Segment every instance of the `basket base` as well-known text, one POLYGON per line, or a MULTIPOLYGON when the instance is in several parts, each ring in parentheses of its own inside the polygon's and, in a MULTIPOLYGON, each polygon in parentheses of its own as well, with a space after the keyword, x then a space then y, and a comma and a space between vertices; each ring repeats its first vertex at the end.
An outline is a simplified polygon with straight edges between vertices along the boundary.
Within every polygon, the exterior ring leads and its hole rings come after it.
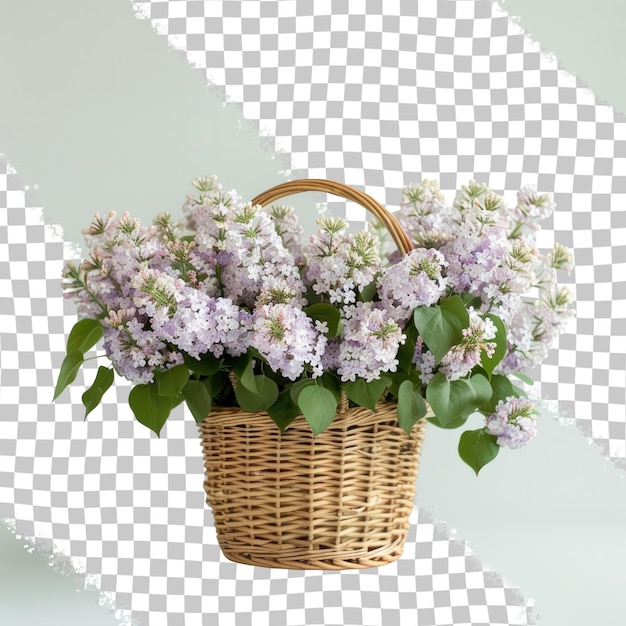
POLYGON ((308 570, 344 570, 365 569, 379 567, 395 562, 402 556, 404 545, 394 546, 398 549, 390 551, 386 548, 383 554, 377 554, 378 551, 372 551, 365 554, 356 553, 347 559, 344 551, 341 557, 337 556, 333 557, 320 551, 319 559, 311 555, 306 558, 299 558, 290 557, 287 551, 283 554, 272 550, 265 558, 259 554, 253 554, 239 550, 230 550, 220 545, 221 551, 226 558, 233 562, 253 566, 277 569, 308 570))

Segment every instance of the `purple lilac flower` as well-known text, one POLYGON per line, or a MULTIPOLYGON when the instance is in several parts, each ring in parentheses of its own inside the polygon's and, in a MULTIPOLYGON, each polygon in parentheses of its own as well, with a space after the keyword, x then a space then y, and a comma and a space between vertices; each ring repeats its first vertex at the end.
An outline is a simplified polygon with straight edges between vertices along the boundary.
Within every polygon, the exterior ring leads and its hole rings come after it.
POLYGON ((297 380, 308 364, 315 378, 323 373, 322 360, 327 341, 326 336, 316 328, 313 322, 301 309, 285 304, 275 304, 273 305, 263 305, 256 309, 253 334, 250 343, 267 361, 272 370, 279 372, 288 379, 297 380))
POLYGON ((500 400, 496 406, 494 413, 486 418, 486 427, 488 432, 497 437, 498 445, 515 449, 525 445, 536 436, 536 420, 534 408, 526 398, 508 397, 504 400, 500 400))
POLYGON ((169 349, 166 344, 154 332, 145 329, 145 323, 138 319, 136 309, 127 309, 118 311, 111 311, 104 321, 104 350, 118 373, 132 382, 139 383, 148 383, 154 381, 154 372, 155 368, 168 369, 183 362, 182 355, 169 349))
POLYGON ((383 307, 390 317, 403 326, 410 318, 414 309, 420 305, 429 306, 437 302, 446 290, 447 280, 443 277, 442 273, 447 263, 441 253, 437 250, 419 248, 412 251, 396 264, 390 266, 383 271, 377 282, 378 293, 383 307))
POLYGON ((425 345, 421 336, 416 338, 414 356, 412 361, 416 368, 419 372, 422 385, 428 385, 434 376, 434 372, 436 360, 434 355, 425 345))
POLYGON ((142 270, 133 280, 133 285, 137 290, 135 301, 136 306, 149 317, 151 328, 156 337, 176 346, 196 358, 209 352, 219 358, 225 350, 233 356, 237 356, 248 350, 251 328, 250 316, 226 298, 215 298, 192 286, 187 285, 183 280, 152 270, 142 270))
POLYGON ((84 231, 87 245, 90 253, 82 262, 79 268, 67 266, 64 275, 67 285, 78 301, 78 308, 80 317, 100 317, 110 310, 127 309, 134 306, 133 299, 134 291, 130 284, 132 277, 144 267, 164 267, 167 255, 166 244, 159 239, 159 233, 155 227, 142 227, 138 219, 132 219, 126 211, 118 220, 114 212, 110 212, 106 220, 96 215, 89 229, 84 231))
POLYGON ((322 364, 324 371, 336 371, 340 366, 340 360, 341 338, 337 336, 328 340, 324 353, 322 356, 322 364))
POLYGON ((339 366, 336 371, 341 377, 342 381, 354 381, 358 376, 368 381, 379 379, 382 372, 395 372, 399 362, 396 357, 400 345, 404 343, 406 338, 397 323, 382 309, 377 307, 372 303, 357 302, 356 305, 349 305, 344 307, 344 327, 339 348, 339 366))
POLYGON ((476 296, 481 296, 486 288, 495 286, 499 287, 513 277, 513 272, 502 265, 509 251, 509 245, 505 230, 495 227, 484 227, 479 234, 472 231, 466 224, 466 229, 460 228, 457 237, 453 238, 441 250, 447 262, 446 275, 448 283, 457 292, 468 292, 476 296))

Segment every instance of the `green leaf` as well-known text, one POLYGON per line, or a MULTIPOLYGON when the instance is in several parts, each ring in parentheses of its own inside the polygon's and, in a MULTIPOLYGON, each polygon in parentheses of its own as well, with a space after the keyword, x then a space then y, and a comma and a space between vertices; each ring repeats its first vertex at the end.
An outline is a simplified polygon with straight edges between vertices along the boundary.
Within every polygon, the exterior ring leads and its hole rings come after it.
POLYGON ((53 402, 63 391, 67 387, 75 380, 77 373, 84 360, 83 352, 77 351, 71 351, 64 358, 59 374, 53 398, 53 402))
POLYGON ((182 390, 189 378, 189 369, 186 365, 181 364, 159 374, 157 378, 158 386, 158 395, 173 398, 177 398, 180 394, 182 390))
POLYGON ((413 360, 415 352, 415 341, 407 337, 404 344, 401 344, 398 350, 397 357, 399 364, 399 369, 407 373, 414 369, 413 360))
POLYGON ((493 375, 491 379, 492 395, 490 399, 484 408, 484 411, 488 414, 493 413, 498 402, 510 396, 518 396, 510 380, 505 375, 493 375))
POLYGON ((172 409, 178 406, 179 405, 184 401, 184 397, 182 393, 178 396, 174 398, 171 398, 172 402, 172 409))
POLYGON ((468 292, 464 292, 459 295, 463 302, 467 307, 473 306, 477 311, 483 303, 482 298, 474 295, 468 292))
POLYGON ((242 386, 252 392, 257 392, 256 383, 256 377, 255 377, 252 365, 252 356, 248 353, 243 355, 234 359, 232 363, 232 368, 235 373, 239 383, 238 387, 242 386))
POLYGON ((340 401, 341 395, 342 384, 340 378, 335 374, 328 370, 322 374, 321 379, 323 386, 334 394, 338 402, 340 401))
POLYGON ((279 428, 281 432, 284 432, 287 428, 300 413, 299 407, 291 400, 290 391, 289 389, 284 389, 279 395, 277 401, 266 411, 279 428))
POLYGON ((184 386, 182 390, 182 395, 189 409, 197 423, 201 423, 209 415, 212 405, 213 390, 210 378, 202 380, 189 379, 184 386))
POLYGON ((149 384, 141 384, 134 387, 129 394, 129 404, 136 418, 139 422, 153 431, 158 436, 170 413, 173 404, 170 398, 159 396, 157 386, 154 382, 149 384))
POLYGON ((413 384, 413 388, 421 387, 421 379, 419 373, 414 368, 408 372, 399 371, 392 373, 387 373, 386 376, 390 378, 391 382, 388 388, 389 393, 396 398, 398 397, 399 387, 406 380, 410 380, 413 384))
POLYGON ((185 353, 182 353, 185 365, 193 372, 205 376, 211 376, 219 370, 224 360, 217 358, 210 353, 202 355, 199 360, 185 353))
POLYGON ((439 421, 437 417, 433 417, 427 418, 429 422, 436 426, 440 428, 447 429, 454 429, 458 428, 462 426, 466 423, 468 418, 472 411, 468 411, 467 414, 459 416, 448 422, 444 425, 439 421))
POLYGON ((338 404, 336 397, 333 393, 321 385, 315 384, 304 388, 300 393, 298 399, 299 408, 309 424, 315 437, 328 427, 335 417, 338 404))
POLYGON ((433 378, 426 389, 426 398, 441 425, 445 427, 453 420, 469 410, 476 408, 476 393, 472 384, 469 379, 461 379, 450 381, 439 371, 433 378))
POLYGON ((410 380, 406 380, 399 386, 397 410, 399 426, 409 435, 415 423, 424 417, 427 412, 427 406, 419 391, 414 389, 413 384, 410 380))
POLYGON ((364 302, 370 302, 376 297, 377 293, 377 285, 375 280, 364 287, 360 293, 359 299, 364 302))
POLYGON ((315 384, 315 380, 313 379, 306 378, 297 381, 291 386, 290 391, 290 396, 292 401, 296 404, 298 404, 298 398, 301 391, 306 387, 315 384))
POLYGON ((235 396, 240 407, 246 411, 255 412, 267 411, 276 401, 279 395, 278 387, 274 381, 263 375, 254 375, 256 391, 252 391, 244 386, 238 385, 235 391, 235 396))
POLYGON ((489 401, 493 392, 492 388, 487 378, 480 374, 476 374, 470 377, 470 382, 474 390, 475 396, 475 408, 481 407, 489 401))
POLYGON ((458 449, 459 454, 462 460, 470 466, 478 476, 480 469, 495 458, 499 451, 499 447, 496 442, 497 438, 483 429, 466 431, 461 434, 458 449))
POLYGON ((481 357, 481 364, 483 368, 491 378, 492 372, 506 354, 507 344, 506 329, 501 319, 494 315, 490 314, 485 316, 492 321, 496 328, 496 335, 494 341, 496 344, 496 348, 492 357, 488 357, 485 351, 482 352, 481 357))
POLYGON ((513 375, 525 383, 532 386, 534 383, 533 379, 526 375, 521 372, 517 372, 513 374, 513 375))
POLYGON ((367 408, 372 411, 376 411, 376 405, 380 400, 382 395, 385 390, 391 383, 391 379, 386 376, 381 376, 381 378, 367 383, 363 378, 357 378, 354 382, 350 381, 343 383, 342 387, 349 399, 356 404, 367 408))
POLYGON ((83 354, 92 348, 99 341, 103 334, 103 327, 99 320, 89 318, 85 318, 77 322, 72 329, 68 338, 67 347, 67 353, 76 352, 83 354))
POLYGON ((84 392, 82 396, 82 401, 86 409, 85 415, 85 419, 92 410, 96 408, 101 401, 104 394, 111 386, 114 380, 114 372, 113 368, 108 368, 100 365, 95 379, 91 387, 84 392))
POLYGON ((440 305, 424 306, 418 306, 414 312, 414 323, 421 337, 435 357, 436 363, 440 362, 443 357, 453 345, 459 344, 463 336, 461 331, 469 326, 469 315, 460 297, 454 296, 440 301, 440 305))
POLYGON ((335 337, 338 333, 341 318, 339 310, 332 305, 324 303, 317 303, 305 308, 304 311, 308 316, 314 320, 327 323, 328 330, 325 335, 329 338, 335 337))

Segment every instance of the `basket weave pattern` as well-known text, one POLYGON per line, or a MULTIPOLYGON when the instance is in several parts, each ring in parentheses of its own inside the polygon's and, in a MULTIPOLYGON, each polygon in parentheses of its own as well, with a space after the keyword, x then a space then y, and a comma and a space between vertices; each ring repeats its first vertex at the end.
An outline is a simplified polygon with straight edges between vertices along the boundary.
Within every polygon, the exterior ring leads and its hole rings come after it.
MULTIPOLYGON (((214 407, 208 417, 199 425, 204 455, 207 501, 213 511, 218 541, 225 556, 232 561, 266 567, 337 570, 373 567, 396 561, 401 555, 408 531, 426 419, 419 420, 408 436, 397 424, 397 404, 379 403, 375 412, 359 407, 349 408, 345 396, 331 425, 315 438, 304 416, 298 416, 282 434, 267 413, 250 413, 235 407, 214 407)), ((288 181, 257 196, 251 203, 265 206, 285 196, 307 191, 321 191, 355 201, 375 216, 384 225, 403 255, 414 249, 411 241, 393 215, 383 206, 365 193, 340 183, 319 179, 288 181)))
POLYGON ((347 569, 379 566, 396 560, 401 556, 409 525, 408 519, 413 507, 419 455, 424 435, 425 419, 417 423, 409 436, 397 426, 396 405, 381 402, 375 412, 357 406, 337 415, 328 429, 314 438, 306 420, 300 415, 282 435, 267 413, 248 413, 235 408, 216 407, 200 426, 206 474, 205 488, 208 502, 213 511, 219 544, 225 556, 232 561, 254 565, 295 569, 347 569))

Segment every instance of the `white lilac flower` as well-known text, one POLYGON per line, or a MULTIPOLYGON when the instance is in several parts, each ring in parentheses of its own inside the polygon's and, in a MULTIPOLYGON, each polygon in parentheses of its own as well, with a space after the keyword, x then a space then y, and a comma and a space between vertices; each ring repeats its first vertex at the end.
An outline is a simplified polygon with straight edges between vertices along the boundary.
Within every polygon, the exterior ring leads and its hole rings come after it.
POLYGON ((387 311, 391 318, 403 326, 409 319, 414 309, 421 305, 429 306, 437 302, 446 290, 447 281, 442 274, 447 263, 442 255, 438 250, 418 248, 408 253, 401 261, 384 269, 377 282, 377 287, 383 308, 387 311))
POLYGON ((344 326, 339 347, 339 366, 336 371, 341 377, 342 381, 354 381, 358 376, 368 381, 379 379, 381 374, 385 372, 395 372, 399 363, 396 357, 400 345, 404 343, 406 338, 397 323, 382 309, 377 307, 372 303, 357 302, 356 305, 344 306, 344 326))
POLYGON ((486 418, 486 427, 488 432, 497 437, 497 444, 514 449, 524 446, 536 435, 536 422, 535 411, 531 403, 523 397, 518 398, 512 396, 499 401, 495 408, 495 412, 486 418))
MULTIPOLYGON (((260 206, 254 206, 250 203, 241 203, 234 194, 226 195, 220 192, 204 198, 203 203, 192 209, 193 222, 196 226, 194 260, 198 266, 203 268, 212 285, 211 294, 229 298, 236 304, 252 308, 261 292, 273 289, 272 281, 293 282, 294 300, 304 289, 293 255, 285 246, 273 220, 260 206)), ((261 300, 266 299, 266 293, 261 300)))
POLYGON ((182 208, 187 220, 187 226, 192 231, 204 230, 206 235, 214 234, 232 218, 232 210, 239 203, 240 199, 236 192, 232 191, 228 192, 224 191, 222 185, 216 182, 216 176, 193 179, 192 183, 200 193, 198 198, 188 194, 182 208))
POLYGON ((280 275, 271 274, 263 277, 260 292, 255 301, 255 308, 264 304, 288 304, 300 308, 306 305, 307 301, 304 295, 307 292, 297 267, 293 266, 284 266, 280 275))
POLYGON ((344 304, 351 304, 356 301, 358 293, 375 280, 381 269, 381 260, 378 253, 379 245, 378 237, 373 233, 365 231, 343 235, 348 223, 339 218, 324 217, 317 220, 321 230, 310 239, 309 245, 305 247, 304 252, 307 267, 306 279, 316 294, 326 296, 331 303, 344 304))
POLYGON ((150 317, 154 317, 164 310, 169 316, 175 312, 178 300, 182 299, 181 290, 185 284, 183 280, 157 270, 145 268, 135 275, 129 283, 135 289, 134 302, 135 306, 143 310, 150 317))
POLYGON ((555 205, 551 198, 548 194, 537 195, 536 190, 529 186, 525 186, 517 193, 517 204, 512 213, 513 217, 518 221, 530 227, 535 230, 539 228, 536 222, 547 218, 554 212, 555 205))
MULTIPOLYGON (((476 235, 480 235, 481 231, 484 227, 494 227, 509 230, 511 222, 511 217, 502 197, 495 193, 484 184, 471 180, 466 186, 462 186, 461 191, 455 199, 453 206, 459 211, 465 226, 461 225, 461 228, 470 228, 476 235)), ((456 232, 457 236, 462 233, 456 232)))
POLYGON ((281 238, 285 247, 291 253, 297 265, 302 259, 302 248, 301 241, 303 230, 299 223, 298 219, 293 207, 285 205, 274 205, 265 209, 274 223, 276 231, 281 238))
POLYGON ((565 246, 557 242, 554 247, 553 251, 548 256, 547 262, 554 270, 563 270, 569 272, 573 270, 573 261, 574 261, 572 252, 565 246))
POLYGON ((315 378, 323 373, 322 360, 327 341, 326 336, 317 330, 313 322, 301 309, 285 304, 261 305, 255 312, 254 329, 251 339, 251 344, 267 361, 272 370, 281 374, 292 381, 298 379, 308 365, 315 378))
MULTIPOLYGON (((320 230, 302 252, 299 243, 301 231, 292 208, 279 205, 266 210, 242 201, 235 191, 226 192, 213 176, 193 180, 198 197, 188 196, 183 208, 188 236, 166 215, 157 216, 153 226, 143 226, 126 212, 119 219, 113 211, 104 217, 97 215, 85 233, 88 255, 78 267, 69 263, 64 270, 64 294, 76 300, 80 317, 105 318, 105 347, 118 371, 135 381, 150 381, 155 367, 166 368, 181 360, 177 349, 198 357, 205 353, 239 355, 249 348, 253 334, 270 362, 289 377, 299 376, 305 367, 318 375, 323 369, 337 371, 344 381, 361 376, 369 381, 397 368, 397 347, 405 340, 401 329, 416 306, 435 304, 446 291, 470 293, 482 299, 461 343, 444 356, 440 369, 453 379, 466 375, 480 361, 481 352, 492 352, 494 329, 477 315, 488 310, 501 318, 507 329, 507 352, 495 371, 504 374, 520 371, 541 362, 572 311, 568 307, 571 297, 555 283, 557 270, 571 270, 572 254, 560 244, 544 256, 536 250, 534 220, 545 218, 555 209, 551 199, 526 187, 519 192, 516 206, 508 213, 501 198, 484 185, 471 181, 448 208, 435 182, 429 181, 405 187, 397 218, 419 248, 402 259, 398 253, 390 255, 383 270, 379 238, 370 232, 346 234, 347 223, 340 218, 320 217, 320 230), (341 336, 327 341, 323 330, 302 312, 308 290, 341 309, 344 328, 341 336), (359 303, 363 288, 376 283, 380 303, 359 303)), ((414 363, 426 385, 436 369, 434 357, 417 338, 414 363)))
POLYGON ((568 307, 572 297, 567 288, 558 288, 553 285, 550 289, 542 290, 539 299, 527 301, 511 297, 501 306, 492 311, 501 318, 507 329, 507 352, 496 368, 495 373, 506 375, 531 368, 544 360, 566 322, 575 312, 568 307))
POLYGON ((489 318, 483 319, 470 307, 469 311, 470 323, 469 327, 462 330, 463 338, 460 344, 455 345, 445 354, 440 363, 439 370, 450 380, 456 380, 469 374, 474 367, 480 363, 482 353, 484 352, 491 358, 496 348, 496 342, 490 341, 496 337, 496 328, 494 324, 489 318))
POLYGON ((107 242, 111 240, 117 227, 117 223, 115 219, 116 215, 116 211, 109 211, 105 219, 98 213, 95 214, 92 222, 88 228, 81 231, 89 248, 93 248, 106 245, 107 242))
POLYGON ((426 179, 420 183, 408 185, 403 188, 400 204, 400 209, 395 215, 403 229, 412 239, 421 243, 431 238, 437 234, 441 238, 442 227, 449 212, 443 195, 439 189, 437 181, 426 179))

